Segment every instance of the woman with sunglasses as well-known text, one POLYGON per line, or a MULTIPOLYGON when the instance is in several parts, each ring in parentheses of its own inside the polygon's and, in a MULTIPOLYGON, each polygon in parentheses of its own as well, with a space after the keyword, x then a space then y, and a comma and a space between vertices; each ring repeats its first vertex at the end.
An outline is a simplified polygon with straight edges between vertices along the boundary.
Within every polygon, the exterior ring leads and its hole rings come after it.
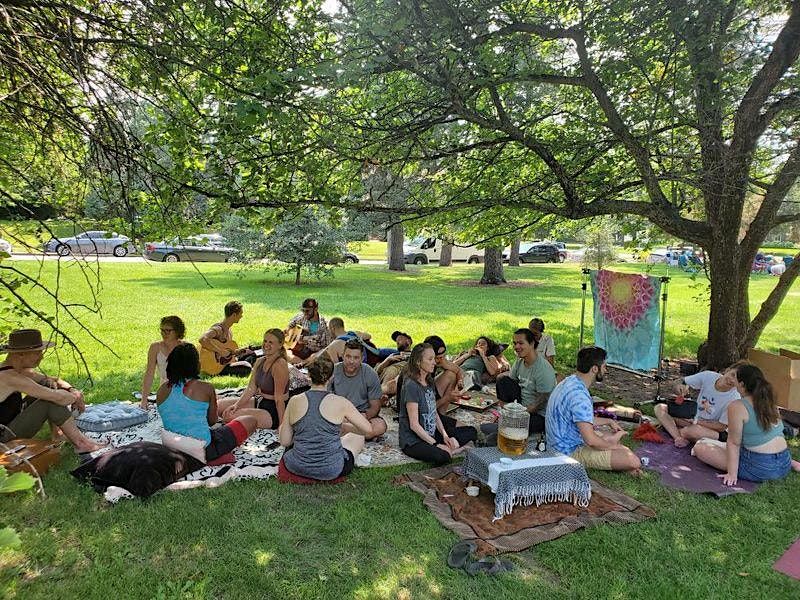
POLYGON ((160 379, 159 386, 167 381, 166 369, 167 358, 172 350, 183 341, 186 331, 185 325, 181 318, 174 315, 162 317, 160 325, 161 340, 152 343, 149 348, 146 368, 142 381, 140 407, 146 411, 148 407, 148 396, 151 392, 154 376, 157 370, 160 379))

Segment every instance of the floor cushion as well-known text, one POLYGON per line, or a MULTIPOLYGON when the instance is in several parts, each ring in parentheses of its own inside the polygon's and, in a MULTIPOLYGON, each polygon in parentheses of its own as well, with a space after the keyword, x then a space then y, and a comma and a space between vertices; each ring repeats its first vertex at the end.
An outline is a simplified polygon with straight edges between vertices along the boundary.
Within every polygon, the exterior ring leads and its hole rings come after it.
POLYGON ((80 429, 85 431, 102 432, 121 429, 146 422, 148 418, 148 413, 134 404, 115 400, 107 403, 87 405, 86 410, 76 418, 76 424, 80 429))
POLYGON ((283 483, 293 483, 306 485, 317 484, 334 484, 346 481, 347 477, 343 475, 332 480, 326 481, 317 480, 300 476, 289 471, 285 466, 283 458, 281 458, 278 467, 277 480, 283 483))

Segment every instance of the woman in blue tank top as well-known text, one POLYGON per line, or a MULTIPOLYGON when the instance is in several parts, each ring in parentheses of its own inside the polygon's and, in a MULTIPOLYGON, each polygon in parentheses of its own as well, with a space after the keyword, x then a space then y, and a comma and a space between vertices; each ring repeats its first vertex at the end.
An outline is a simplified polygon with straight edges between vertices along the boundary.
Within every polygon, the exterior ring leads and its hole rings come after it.
POLYGON ((168 354, 166 367, 167 381, 162 384, 158 391, 156 401, 165 430, 170 432, 202 441, 205 445, 205 454, 206 462, 212 461, 230 452, 241 444, 257 427, 257 419, 251 416, 239 416, 220 428, 210 428, 218 422, 217 402, 215 390, 211 384, 199 380, 199 355, 194 345, 182 341, 168 354))
POLYGON ((721 476, 725 485, 734 486, 739 479, 758 482, 783 478, 792 470, 800 471, 800 462, 792 460, 783 433, 783 425, 771 384, 765 379, 762 371, 755 365, 744 363, 727 372, 725 376, 734 378, 742 399, 731 402, 728 407, 728 436, 726 444, 721 445, 717 442, 707 443, 702 438, 695 446, 693 452, 698 459, 726 473, 721 476))
POLYGON ((327 354, 323 354, 311 362, 308 368, 312 384, 311 389, 303 394, 294 396, 287 406, 285 416, 279 427, 280 444, 287 448, 282 460, 288 471, 299 476, 322 481, 329 481, 350 473, 354 467, 356 457, 363 447, 366 435, 371 435, 372 425, 348 399, 329 392, 325 387, 333 372, 333 364, 327 354), (341 436, 341 426, 344 421, 350 422, 359 433, 348 433, 341 436))

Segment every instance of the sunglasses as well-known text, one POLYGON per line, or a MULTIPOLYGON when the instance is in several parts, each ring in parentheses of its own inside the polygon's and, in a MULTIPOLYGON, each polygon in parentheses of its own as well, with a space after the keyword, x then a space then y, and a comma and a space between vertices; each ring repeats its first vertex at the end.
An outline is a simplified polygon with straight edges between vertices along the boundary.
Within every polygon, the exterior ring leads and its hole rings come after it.
POLYGON ((174 331, 174 329, 168 328, 160 328, 160 332, 163 334, 169 333, 174 331))

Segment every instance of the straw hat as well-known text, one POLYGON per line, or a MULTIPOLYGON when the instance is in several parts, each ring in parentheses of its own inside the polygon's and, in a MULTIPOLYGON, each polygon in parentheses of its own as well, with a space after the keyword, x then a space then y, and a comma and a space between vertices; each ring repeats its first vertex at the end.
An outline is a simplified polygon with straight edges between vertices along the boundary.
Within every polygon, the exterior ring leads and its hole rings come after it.
POLYGON ((10 332, 7 344, 0 346, 0 353, 28 352, 32 351, 43 350, 54 345, 52 342, 42 340, 42 336, 40 331, 35 329, 21 329, 10 332))

